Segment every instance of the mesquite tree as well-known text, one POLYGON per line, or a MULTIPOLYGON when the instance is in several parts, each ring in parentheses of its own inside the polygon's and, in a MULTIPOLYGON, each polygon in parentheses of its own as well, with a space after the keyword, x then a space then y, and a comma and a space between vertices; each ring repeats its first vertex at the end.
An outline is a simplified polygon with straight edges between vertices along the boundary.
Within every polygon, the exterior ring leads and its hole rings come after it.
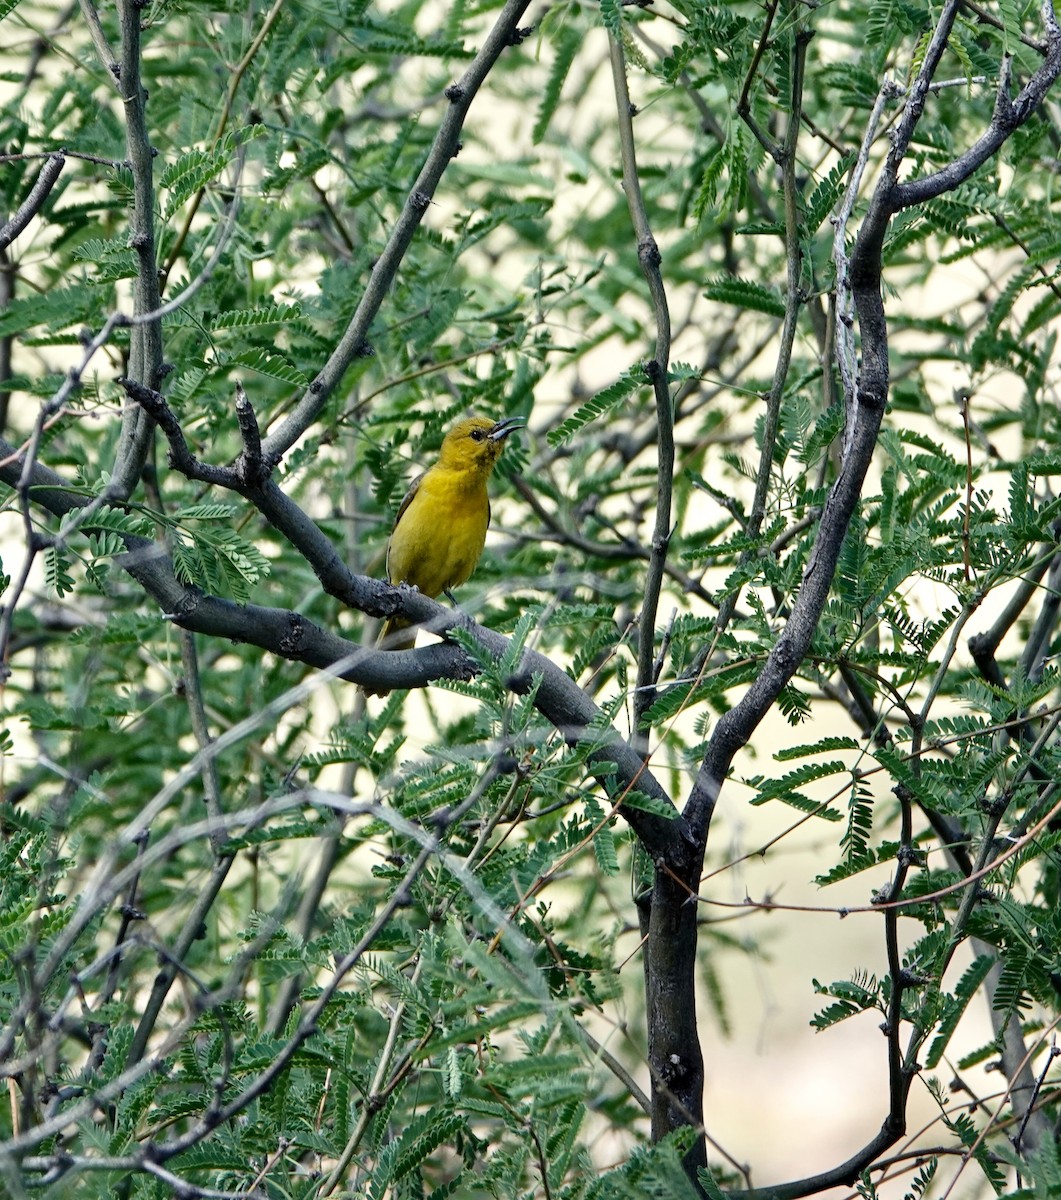
MULTIPOLYGON (((1061 436, 1053 358, 1061 307, 1055 191, 1061 34, 1052 5, 713 3, 409 4, 39 4, 2 0, 0 338, 4 718, 0 802, 0 1176, 11 1195, 240 1196, 805 1196, 839 1185, 968 1186, 1051 1189, 1060 1172, 1051 1071, 1061 975, 1058 629, 1061 436), (857 1023, 884 1059, 875 1135, 778 1180, 728 1150, 705 1094, 705 1063, 734 1003, 728 971, 784 897, 747 896, 742 940, 726 934, 726 880, 747 853, 769 856, 810 825, 828 855, 782 930, 787 939, 839 914, 862 923, 886 968, 822 984, 812 954, 784 992, 825 995, 815 1028, 857 1023), (489 551, 455 607, 382 582, 385 538, 405 487, 458 415, 527 416, 497 472, 489 551), (765 843, 710 838, 713 824, 752 802, 771 821, 765 843), (415 651, 376 649, 377 620, 397 613, 425 628, 415 651), (907 1139, 913 1089, 935 1104, 934 1120, 907 1139)), ((854 1070, 835 1112, 868 1092, 854 1070)))

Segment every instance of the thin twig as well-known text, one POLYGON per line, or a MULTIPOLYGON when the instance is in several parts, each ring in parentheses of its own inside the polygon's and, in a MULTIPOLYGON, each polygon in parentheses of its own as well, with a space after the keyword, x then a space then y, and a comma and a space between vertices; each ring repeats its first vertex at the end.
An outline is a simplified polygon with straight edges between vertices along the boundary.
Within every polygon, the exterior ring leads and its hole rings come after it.
POLYGON ((79 0, 81 15, 89 32, 95 50, 109 82, 118 94, 122 95, 119 83, 121 72, 121 65, 106 37, 101 24, 96 6, 92 0, 79 0))
POLYGON ((768 136, 755 120, 751 112, 750 95, 751 87, 768 44, 769 36, 777 10, 779 0, 770 0, 766 8, 764 24, 745 78, 737 105, 737 112, 769 155, 780 163, 781 150, 776 141, 768 136))
POLYGON ((654 391, 656 410, 657 472, 656 511, 639 626, 638 659, 634 724, 636 737, 645 737, 644 717, 655 698, 655 624, 670 539, 674 462, 674 419, 668 383, 671 332, 669 308, 660 268, 661 256, 650 226, 639 182, 632 118, 634 110, 630 99, 622 39, 609 33, 609 44, 623 172, 623 187, 637 241, 638 258, 649 287, 656 327, 654 358, 645 366, 654 391))
POLYGON ((64 151, 49 155, 45 161, 31 190, 16 212, 0 229, 0 251, 6 250, 13 240, 22 233, 33 218, 42 208, 65 165, 64 151))

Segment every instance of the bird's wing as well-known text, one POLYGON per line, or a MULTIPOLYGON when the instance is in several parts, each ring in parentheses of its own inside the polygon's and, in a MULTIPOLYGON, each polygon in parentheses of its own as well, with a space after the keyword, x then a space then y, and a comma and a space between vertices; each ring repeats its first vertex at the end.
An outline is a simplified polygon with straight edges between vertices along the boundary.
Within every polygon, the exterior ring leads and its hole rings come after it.
MULTIPOLYGON (((392 530, 391 536, 393 540, 393 535, 419 488, 426 472, 424 472, 415 478, 410 485, 399 507, 392 530)), ((390 564, 391 541, 388 541, 386 564, 388 579, 391 575, 390 564)))
POLYGON ((399 507, 392 530, 396 529, 402 517, 408 508, 419 488, 426 473, 425 471, 415 478, 411 483, 399 507))

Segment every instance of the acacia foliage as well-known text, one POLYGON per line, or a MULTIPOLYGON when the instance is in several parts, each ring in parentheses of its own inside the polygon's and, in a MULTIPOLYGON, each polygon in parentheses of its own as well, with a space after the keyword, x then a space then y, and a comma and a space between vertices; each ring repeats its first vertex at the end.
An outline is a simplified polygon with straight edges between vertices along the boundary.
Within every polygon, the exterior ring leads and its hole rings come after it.
MULTIPOLYGON (((793 987, 823 994, 816 1029, 860 1020, 888 1063, 880 1145, 839 1147, 836 1164, 796 1163, 778 1195, 804 1195, 856 1177, 866 1195, 898 1171, 912 1196, 963 1170, 997 1191, 1057 1186, 1049 1042, 1057 1012, 1057 669, 1058 505, 1056 109, 1026 115, 976 173, 955 170, 1019 92, 1057 54, 1055 25, 1034 6, 951 6, 945 52, 931 60, 939 13, 926 4, 559 4, 519 19, 480 82, 453 84, 480 61, 491 26, 520 5, 182 4, 65 9, 7 1, 3 13, 2 204, 29 219, 3 252, 0 363, 5 450, 3 655, 7 667, 0 851, 0 1064, 11 1086, 0 1119, 0 1173, 12 1194, 185 1195, 676 1196, 775 1183, 711 1150, 703 1171, 698 1108, 667 1109, 684 1084, 654 1052, 670 1015, 642 1005, 641 952, 650 994, 665 970, 667 842, 695 846, 679 903, 710 918, 734 858, 697 793, 721 718, 762 679, 797 603, 861 396, 848 329, 870 344, 842 273, 930 59, 933 88, 904 150, 903 182, 940 178, 940 191, 894 211, 881 246, 891 381, 875 457, 808 646, 775 693, 790 739, 755 732, 717 797, 719 813, 762 805, 780 844, 807 823, 821 827, 818 907, 860 894, 883 968, 820 982, 813 961, 793 987), (323 668, 364 641, 393 598, 344 577, 381 574, 385 534, 408 481, 457 415, 527 415, 530 431, 507 447, 494 489, 495 537, 461 603, 506 646, 457 629, 443 663, 466 676, 369 704, 323 668), (998 1059, 1008 1088, 978 1113, 947 1088, 957 1070, 998 1059), (936 1105, 928 1165, 900 1140, 912 1087, 936 1105), (597 711, 572 710, 531 650, 562 667, 597 711), (143 130, 119 91, 138 67, 146 90, 143 130), (994 1040, 963 1037, 970 1012, 988 1009, 994 1040), (109 319, 162 304, 164 316, 140 325, 109 319), (171 566, 173 606, 160 600, 159 555, 171 566), (629 771, 630 751, 648 750, 649 770, 629 771), (656 245, 668 319, 652 282, 656 245), (277 458, 254 459, 255 427, 277 458)), ((704 1048, 734 1016, 727 962, 754 949, 706 920, 681 946, 676 972, 698 984, 704 1048)), ((356 655, 335 669, 349 679, 372 664, 356 655)))

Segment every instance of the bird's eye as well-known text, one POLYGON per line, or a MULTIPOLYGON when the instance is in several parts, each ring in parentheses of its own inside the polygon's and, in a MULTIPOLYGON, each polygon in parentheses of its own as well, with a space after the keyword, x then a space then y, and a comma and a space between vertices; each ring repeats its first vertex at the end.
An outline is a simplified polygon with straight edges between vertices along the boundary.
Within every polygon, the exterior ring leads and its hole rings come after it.
POLYGON ((484 430, 480 429, 475 429, 471 431, 470 435, 473 440, 480 442, 484 439, 486 435, 484 430))

